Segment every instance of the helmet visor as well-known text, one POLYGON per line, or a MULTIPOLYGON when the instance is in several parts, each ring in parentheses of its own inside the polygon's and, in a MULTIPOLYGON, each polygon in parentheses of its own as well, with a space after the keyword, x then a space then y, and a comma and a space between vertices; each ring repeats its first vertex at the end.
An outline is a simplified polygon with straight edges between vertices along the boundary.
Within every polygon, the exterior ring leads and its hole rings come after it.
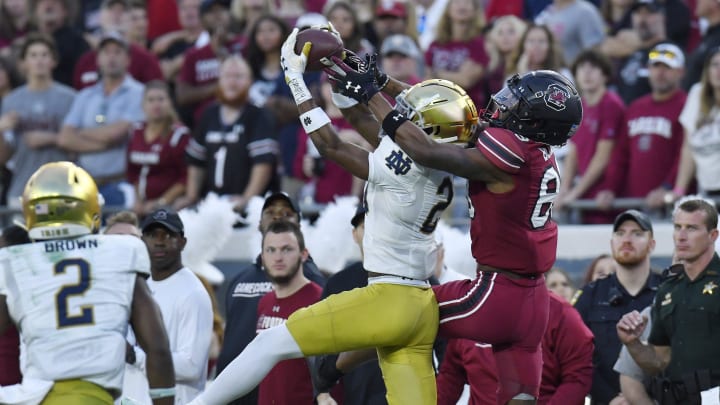
POLYGON ((520 101, 520 99, 515 92, 511 87, 506 86, 492 96, 492 99, 495 103, 499 112, 504 113, 512 110, 517 106, 520 101))

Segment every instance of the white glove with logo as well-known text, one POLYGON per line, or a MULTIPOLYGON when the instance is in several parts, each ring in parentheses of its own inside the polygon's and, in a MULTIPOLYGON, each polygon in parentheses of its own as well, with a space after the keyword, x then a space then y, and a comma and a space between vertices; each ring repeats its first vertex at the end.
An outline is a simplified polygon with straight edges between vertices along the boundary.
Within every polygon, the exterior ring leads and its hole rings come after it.
POLYGON ((303 77, 307 63, 307 57, 310 51, 312 45, 310 42, 306 42, 303 47, 302 52, 298 55, 294 50, 299 29, 295 28, 286 39, 281 48, 281 63, 284 73, 286 82, 289 87, 297 105, 312 98, 312 96, 305 83, 303 77))

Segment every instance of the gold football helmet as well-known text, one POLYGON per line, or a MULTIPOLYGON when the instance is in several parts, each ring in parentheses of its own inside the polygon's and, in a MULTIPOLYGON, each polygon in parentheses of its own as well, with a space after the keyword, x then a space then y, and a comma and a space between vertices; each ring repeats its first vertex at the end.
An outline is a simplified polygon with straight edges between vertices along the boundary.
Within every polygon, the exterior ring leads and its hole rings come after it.
POLYGON ((417 84, 404 91, 396 98, 397 104, 396 109, 404 114, 409 119, 418 125, 438 143, 452 143, 465 146, 473 142, 473 138, 478 122, 478 111, 473 101, 461 87, 450 81, 439 79, 430 79, 417 84))
POLYGON ((31 239, 54 239, 78 236, 97 232, 100 227, 101 204, 102 198, 92 177, 83 169, 70 162, 52 162, 41 166, 27 182, 22 198, 22 206, 27 228, 31 239))

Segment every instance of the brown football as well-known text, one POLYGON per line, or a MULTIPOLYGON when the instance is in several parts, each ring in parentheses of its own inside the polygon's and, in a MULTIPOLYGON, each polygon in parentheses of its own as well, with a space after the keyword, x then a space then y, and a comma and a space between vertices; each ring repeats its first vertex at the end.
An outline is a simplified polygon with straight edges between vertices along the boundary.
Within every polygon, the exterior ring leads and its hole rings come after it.
POLYGON ((306 42, 311 42, 312 46, 308 58, 308 62, 306 67, 306 71, 318 71, 326 67, 321 60, 326 57, 329 60, 331 56, 336 56, 343 59, 344 45, 341 39, 336 35, 327 30, 315 28, 308 28, 299 32, 296 39, 295 51, 298 55, 306 42))

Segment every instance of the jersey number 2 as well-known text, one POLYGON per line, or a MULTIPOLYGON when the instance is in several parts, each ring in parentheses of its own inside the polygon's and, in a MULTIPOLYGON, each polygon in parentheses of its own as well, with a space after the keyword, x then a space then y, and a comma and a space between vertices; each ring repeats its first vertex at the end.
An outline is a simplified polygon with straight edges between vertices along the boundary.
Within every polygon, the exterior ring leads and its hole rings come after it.
POLYGON ((436 194, 446 197, 442 200, 437 202, 431 209, 427 217, 423 223, 420 229, 422 233, 429 234, 435 231, 438 222, 442 213, 450 204, 453 198, 453 185, 450 177, 445 177, 437 190, 436 194))
POLYGON ((550 218, 551 214, 552 203, 558 194, 560 186, 560 177, 555 167, 551 165, 546 168, 541 181, 538 196, 530 220, 533 229, 543 228, 550 218))
POLYGON ((65 274, 68 268, 76 268, 78 272, 78 282, 74 284, 67 284, 62 286, 58 291, 56 295, 56 308, 58 328, 78 326, 90 324, 94 323, 94 316, 92 305, 82 306, 80 314, 70 315, 68 312, 68 299, 73 296, 85 294, 90 287, 90 266, 88 262, 82 259, 77 258, 75 259, 65 259, 58 262, 54 268, 54 275, 65 274))

